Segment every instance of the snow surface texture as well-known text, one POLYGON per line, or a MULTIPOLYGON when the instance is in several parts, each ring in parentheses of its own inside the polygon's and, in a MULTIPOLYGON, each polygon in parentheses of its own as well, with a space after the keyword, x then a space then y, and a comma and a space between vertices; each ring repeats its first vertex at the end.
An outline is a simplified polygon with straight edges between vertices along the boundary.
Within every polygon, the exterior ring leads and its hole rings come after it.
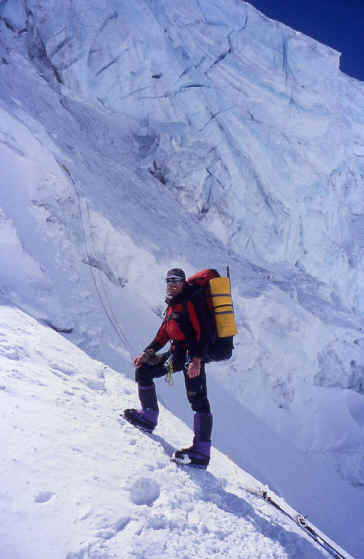
MULTIPOLYGON (((363 513, 364 467, 363 205, 364 141, 363 84, 339 73, 337 52, 266 18, 244 2, 144 1, 134 5, 121 1, 4 0, 0 4, 0 161, 2 172, 0 195, 0 298, 62 334, 93 357, 132 378, 131 357, 149 342, 160 322, 163 308, 165 270, 177 264, 190 272, 203 267, 231 268, 239 333, 232 362, 209 366, 209 391, 215 417, 214 445, 258 478, 266 482, 352 553, 364 556, 363 513)), ((191 413, 184 400, 181 378, 172 390, 160 382, 158 389, 165 406, 191 425, 191 413)), ((134 498, 144 491, 136 486, 134 498)))
POLYGON ((170 462, 173 447, 190 441, 193 433, 166 409, 160 410, 164 425, 156 435, 146 436, 118 417, 120 407, 134 404, 135 386, 130 380, 91 358, 58 334, 16 309, 2 306, 0 311, 1 415, 1 454, 0 525, 1 559, 88 559, 229 557, 234 559, 253 558, 260 559, 300 557, 316 559, 328 556, 292 522, 263 501, 247 493, 243 487, 253 488, 252 479, 215 449, 212 468, 207 472, 183 469, 170 462))

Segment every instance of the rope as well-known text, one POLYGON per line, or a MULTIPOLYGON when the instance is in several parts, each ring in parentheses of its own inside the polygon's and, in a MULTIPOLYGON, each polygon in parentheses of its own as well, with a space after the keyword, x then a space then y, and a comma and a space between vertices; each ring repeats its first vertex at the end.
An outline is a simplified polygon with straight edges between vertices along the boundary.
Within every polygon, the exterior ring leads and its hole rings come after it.
MULTIPOLYGON (((96 275, 92 266, 90 263, 92 262, 91 255, 91 251, 89 247, 88 240, 92 236, 87 234, 85 222, 83 215, 81 196, 77 184, 68 168, 62 163, 60 165, 69 177, 74 189, 78 203, 78 207, 80 218, 81 227, 83 232, 86 261, 88 262, 95 289, 104 312, 120 340, 122 344, 126 346, 132 356, 133 350, 129 341, 126 335, 123 331, 111 309, 111 307, 102 277, 100 277, 100 283, 102 287, 104 297, 102 296, 100 288, 97 282, 96 275), (104 300, 105 299, 108 303, 109 309, 104 300)), ((86 199, 84 199, 88 220, 90 223, 90 218, 89 207, 86 199)), ((96 253, 93 249, 93 255, 96 253)))

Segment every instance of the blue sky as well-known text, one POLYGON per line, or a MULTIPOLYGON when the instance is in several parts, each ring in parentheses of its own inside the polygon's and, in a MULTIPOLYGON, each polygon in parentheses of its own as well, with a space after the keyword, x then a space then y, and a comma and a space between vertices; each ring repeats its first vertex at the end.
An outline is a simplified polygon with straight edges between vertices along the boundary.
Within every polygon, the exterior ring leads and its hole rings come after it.
POLYGON ((364 0, 303 0, 299 2, 292 0, 249 0, 250 3, 270 18, 280 21, 297 30, 319 41, 336 49, 342 53, 341 60, 341 70, 351 76, 364 81, 364 0))

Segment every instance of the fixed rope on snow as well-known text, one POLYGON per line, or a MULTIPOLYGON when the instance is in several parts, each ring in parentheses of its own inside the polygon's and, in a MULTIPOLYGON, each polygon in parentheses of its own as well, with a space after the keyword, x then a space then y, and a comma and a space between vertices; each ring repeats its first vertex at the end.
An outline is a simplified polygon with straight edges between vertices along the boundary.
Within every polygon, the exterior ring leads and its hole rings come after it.
MULTIPOLYGON (((105 314, 120 340, 123 345, 127 347, 131 355, 133 354, 133 350, 127 337, 118 323, 112 310, 110 304, 108 309, 108 307, 105 302, 107 299, 106 290, 101 278, 101 284, 103 291, 104 297, 102 296, 100 287, 99 286, 92 266, 89 266, 95 289, 105 314)), ((84 238, 86 257, 88 263, 92 261, 91 249, 89 247, 88 239, 85 222, 82 209, 81 196, 77 184, 68 168, 62 163, 59 164, 68 176, 74 188, 78 202, 78 207, 80 216, 80 220, 84 238)), ((86 209, 88 217, 90 221, 89 208, 86 199, 85 201, 86 209)))

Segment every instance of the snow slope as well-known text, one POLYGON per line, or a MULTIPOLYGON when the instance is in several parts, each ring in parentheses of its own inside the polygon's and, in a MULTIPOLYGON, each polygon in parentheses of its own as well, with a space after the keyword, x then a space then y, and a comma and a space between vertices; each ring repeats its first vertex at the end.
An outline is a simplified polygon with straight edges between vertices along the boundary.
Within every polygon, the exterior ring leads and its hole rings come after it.
POLYGON ((213 465, 208 472, 181 469, 169 461, 173 448, 189 442, 193 433, 166 409, 161 410, 162 425, 153 436, 144 435, 118 417, 121 408, 135 403, 135 388, 132 382, 103 364, 92 359, 51 329, 40 324, 18 309, 2 306, 0 313, 1 334, 0 345, 1 381, 1 488, 0 492, 1 522, 0 535, 2 559, 90 559, 179 557, 284 558, 294 557, 317 558, 327 555, 302 534, 296 526, 268 505, 244 491, 244 486, 253 487, 252 479, 215 449, 213 465))
MULTIPOLYGON (((264 17, 244 2, 125 2, 10 1, 0 4, 0 162, 2 173, 0 192, 0 295, 4 303, 16 307, 62 334, 93 357, 132 378, 131 357, 148 343, 159 324, 163 308, 165 270, 178 263, 189 273, 204 266, 231 267, 239 331, 233 361, 209 368, 209 391, 215 417, 214 446, 273 488, 352 553, 363 555, 364 415, 363 262, 363 85, 338 72, 338 53, 264 17)), ((159 394, 166 407, 191 426, 191 413, 185 401, 180 378, 172 389, 160 383, 159 394)))

